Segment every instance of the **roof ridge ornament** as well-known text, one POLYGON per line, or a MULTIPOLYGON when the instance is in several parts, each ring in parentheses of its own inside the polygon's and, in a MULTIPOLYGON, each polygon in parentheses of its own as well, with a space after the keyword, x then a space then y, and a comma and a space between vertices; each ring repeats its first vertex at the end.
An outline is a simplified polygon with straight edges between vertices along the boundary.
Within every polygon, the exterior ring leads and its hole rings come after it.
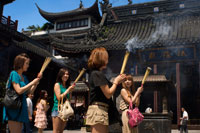
POLYGON ((84 8, 82 1, 83 0, 80 0, 79 8, 81 9, 84 8))
POLYGON ((106 11, 113 6, 111 5, 113 4, 110 4, 109 0, 103 0, 103 2, 99 2, 101 6, 101 9, 102 13, 108 12, 106 11))
POLYGON ((129 3, 127 4, 130 5, 132 4, 132 0, 128 0, 129 3))

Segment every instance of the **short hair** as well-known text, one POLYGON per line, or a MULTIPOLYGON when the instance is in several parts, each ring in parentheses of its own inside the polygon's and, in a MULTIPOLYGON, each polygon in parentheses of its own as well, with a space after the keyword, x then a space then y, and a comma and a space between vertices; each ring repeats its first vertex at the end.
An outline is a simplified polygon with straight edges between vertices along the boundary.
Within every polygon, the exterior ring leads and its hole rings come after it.
POLYGON ((66 68, 61 68, 58 73, 57 76, 56 82, 60 82, 59 83, 63 84, 62 78, 66 71, 67 73, 68 71, 69 76, 68 80, 66 82, 66 86, 70 86, 70 77, 69 70, 66 68))
MULTIPOLYGON (((135 86, 133 78, 133 76, 129 74, 130 75, 127 75, 125 79, 128 80, 130 80, 132 83, 131 88, 130 86, 131 90, 131 94, 133 95, 135 92, 135 86)), ((125 81, 123 81, 122 84, 123 88, 125 88, 128 92, 129 96, 130 94, 129 95, 130 92, 126 86, 125 83, 125 81)))
POLYGON ((108 53, 106 49, 104 47, 100 47, 98 48, 94 48, 96 49, 92 50, 91 54, 88 60, 88 68, 91 69, 97 69, 99 70, 102 66, 106 65, 106 61, 105 57, 107 56, 108 58, 108 53))
POLYGON ((17 55, 14 60, 14 64, 13 68, 14 70, 18 70, 22 68, 23 68, 23 66, 26 60, 30 58, 29 57, 26 53, 22 53, 18 55, 17 55))

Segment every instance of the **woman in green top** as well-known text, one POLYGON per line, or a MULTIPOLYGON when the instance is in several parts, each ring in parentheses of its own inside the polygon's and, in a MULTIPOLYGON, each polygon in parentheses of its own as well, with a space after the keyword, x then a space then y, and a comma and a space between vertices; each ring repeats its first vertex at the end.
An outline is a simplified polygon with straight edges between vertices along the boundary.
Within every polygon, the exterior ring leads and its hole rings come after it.
POLYGON ((66 125, 66 122, 61 120, 58 116, 58 100, 61 100, 62 97, 69 99, 69 93, 74 90, 75 85, 70 86, 70 80, 69 71, 67 69, 63 68, 61 68, 58 73, 55 85, 54 86, 54 104, 52 109, 52 113, 51 116, 52 114, 53 129, 53 133, 62 133, 66 125))

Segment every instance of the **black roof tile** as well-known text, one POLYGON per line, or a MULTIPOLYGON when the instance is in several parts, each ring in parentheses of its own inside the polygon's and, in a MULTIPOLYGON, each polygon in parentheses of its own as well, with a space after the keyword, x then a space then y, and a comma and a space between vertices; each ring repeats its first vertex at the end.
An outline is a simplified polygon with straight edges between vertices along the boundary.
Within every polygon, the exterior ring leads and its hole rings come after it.
MULTIPOLYGON (((106 40, 101 40, 94 41, 91 45, 86 42, 82 43, 79 42, 84 41, 84 38, 78 39, 70 40, 70 42, 66 40, 60 40, 52 37, 52 43, 55 48, 64 51, 62 52, 72 53, 87 52, 97 47, 102 46, 110 50, 122 50, 126 48, 127 41, 131 40, 137 45, 133 45, 132 48, 137 49, 137 48, 160 47, 180 45, 187 45, 192 43, 196 43, 200 42, 200 7, 200 1, 194 0, 183 0, 182 2, 178 0, 173 0, 169 1, 160 1, 142 4, 124 6, 112 8, 118 17, 117 21, 111 19, 107 19, 106 27, 110 30, 106 40), (136 8, 141 11, 136 15, 129 14, 131 10, 136 8), (161 11, 157 13, 153 13, 153 7, 158 6, 161 11), (181 9, 179 7, 180 2, 185 4, 185 8, 181 9), (192 7, 191 3, 195 4, 192 7)), ((70 31, 69 34, 74 37, 78 36, 77 33, 72 35, 70 31)), ((87 36, 87 32, 84 32, 84 36, 87 36)), ((59 36, 59 34, 56 35, 59 36)))
POLYGON ((10 38, 11 41, 12 39, 12 43, 20 47, 33 52, 39 55, 44 57, 48 56, 52 56, 51 55, 46 49, 45 45, 40 43, 39 42, 34 40, 35 39, 30 38, 27 36, 19 32, 14 29, 13 29, 8 26, 1 23, 0 24, 0 35, 3 34, 5 36, 10 38))
POLYGON ((56 21, 60 21, 60 19, 67 18, 71 18, 75 16, 86 15, 90 15, 94 17, 99 23, 101 19, 101 17, 99 11, 98 4, 98 0, 96 0, 94 4, 91 7, 87 8, 78 8, 74 10, 62 12, 56 13, 47 12, 39 8, 39 7, 36 3, 37 9, 38 7, 39 12, 41 15, 42 16, 47 20, 52 23, 55 23, 56 21))

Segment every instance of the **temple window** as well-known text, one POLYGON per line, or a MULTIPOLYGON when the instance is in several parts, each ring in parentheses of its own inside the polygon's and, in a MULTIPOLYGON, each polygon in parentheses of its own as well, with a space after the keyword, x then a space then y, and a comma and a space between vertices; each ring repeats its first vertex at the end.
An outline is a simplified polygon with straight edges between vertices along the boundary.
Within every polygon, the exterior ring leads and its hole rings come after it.
POLYGON ((159 7, 155 7, 154 10, 154 12, 159 12, 159 7))
POLYGON ((78 20, 77 22, 77 27, 81 26, 80 25, 80 22, 78 20))
POLYGON ((164 51, 163 56, 165 58, 171 58, 171 55, 169 51, 164 51))
POLYGON ((57 29, 60 29, 60 24, 57 24, 57 29))
POLYGON ((155 57, 155 52, 151 52, 149 55, 149 59, 154 59, 155 57))
POLYGON ((68 28, 71 28, 72 26, 71 22, 68 23, 68 28))
POLYGON ((72 26, 73 28, 78 27, 76 25, 76 21, 74 21, 73 23, 72 21, 72 26))
POLYGON ((180 8, 182 9, 186 7, 185 6, 184 4, 180 4, 179 7, 180 8))
POLYGON ((84 19, 76 20, 73 21, 61 22, 57 24, 57 30, 67 29, 74 28, 84 27, 88 26, 89 22, 88 23, 88 18, 84 19))
POLYGON ((137 14, 137 10, 132 10, 132 14, 134 15, 137 14))
POLYGON ((63 29, 65 25, 64 24, 63 22, 60 27, 62 29, 63 29))
POLYGON ((80 21, 82 22, 81 25, 82 26, 86 25, 85 24, 85 21, 84 20, 80 21))
POLYGON ((85 20, 85 24, 87 27, 88 23, 88 20, 86 18, 85 20))
POLYGON ((179 56, 183 57, 186 57, 187 55, 185 51, 184 50, 180 50, 179 52, 178 50, 178 56, 181 57, 179 56))
POLYGON ((66 29, 67 28, 69 28, 69 23, 67 21, 65 24, 66 29))

